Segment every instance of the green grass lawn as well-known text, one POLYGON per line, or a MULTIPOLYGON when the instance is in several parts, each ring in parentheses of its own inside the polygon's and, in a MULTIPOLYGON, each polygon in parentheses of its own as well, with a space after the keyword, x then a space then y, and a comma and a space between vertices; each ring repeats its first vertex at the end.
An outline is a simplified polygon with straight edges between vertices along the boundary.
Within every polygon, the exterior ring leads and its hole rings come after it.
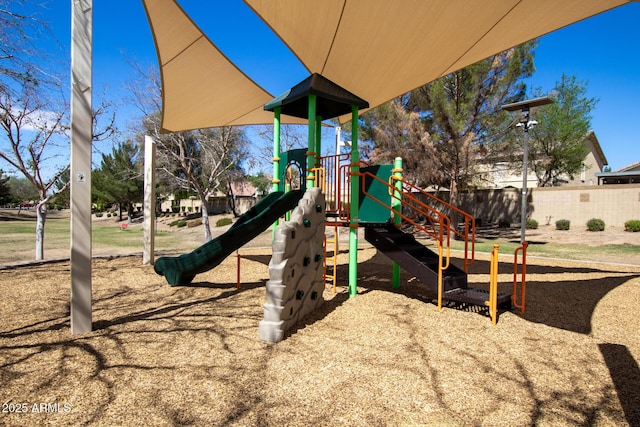
MULTIPOLYGON (((608 244, 595 247, 586 245, 533 242, 528 245, 527 255, 534 256, 583 260, 596 260, 606 256, 624 264, 628 255, 640 253, 640 245, 622 244, 608 244)), ((1 238, 0 253, 0 265, 11 262, 32 260, 35 252, 35 218, 0 218, 0 234, 1 238)), ((143 230, 140 225, 132 226, 122 231, 117 221, 93 221, 92 228, 92 249, 105 255, 115 251, 134 253, 142 252, 143 238, 143 230)), ((48 218, 45 225, 45 259, 49 250, 68 250, 70 243, 70 218, 48 218)), ((183 252, 195 248, 194 243, 185 242, 185 231, 176 228, 169 231, 156 231, 155 251, 174 251, 183 252)), ((505 239, 477 239, 475 247, 476 252, 490 253, 495 243, 500 245, 499 254, 513 254, 515 249, 521 245, 517 241, 505 239)), ((463 250, 463 241, 453 240, 450 247, 455 250, 463 250)))
MULTIPOLYGON (((0 233, 2 245, 0 245, 0 264, 11 262, 33 260, 35 252, 35 232, 36 224, 34 218, 4 219, 0 223, 0 233)), ((139 225, 122 230, 118 223, 110 221, 94 221, 92 225, 92 250, 107 253, 111 248, 130 249, 129 253, 142 252, 143 244, 143 228, 139 225)), ((49 258, 48 253, 52 250, 67 250, 70 246, 70 222, 68 218, 48 218, 45 223, 45 231, 44 246, 45 258, 49 258)), ((174 250, 182 250, 184 246, 177 235, 177 231, 157 231, 155 245, 157 251, 174 250)))
MULTIPOLYGON (((636 254, 640 252, 640 246, 628 244, 612 244, 597 246, 570 244, 530 242, 527 248, 527 254, 533 256, 538 256, 554 258, 561 258, 581 260, 582 259, 596 259, 603 255, 620 257, 620 262, 624 262, 625 255, 630 254, 636 254)), ((515 242, 503 239, 477 239, 475 246, 475 251, 488 253, 492 252, 494 244, 499 244, 499 254, 513 254, 516 248, 521 246, 519 242, 515 242)), ((451 249, 464 250, 464 243, 461 241, 452 241, 451 245, 451 249)))

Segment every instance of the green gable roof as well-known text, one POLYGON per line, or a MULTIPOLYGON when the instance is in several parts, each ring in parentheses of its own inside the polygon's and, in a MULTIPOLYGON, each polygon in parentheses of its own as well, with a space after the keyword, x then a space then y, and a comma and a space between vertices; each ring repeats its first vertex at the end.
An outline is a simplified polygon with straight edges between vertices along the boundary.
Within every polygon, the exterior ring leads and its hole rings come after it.
POLYGON ((360 109, 369 108, 368 102, 358 97, 319 74, 315 73, 310 76, 273 100, 264 105, 264 110, 269 111, 274 111, 276 107, 281 107, 281 113, 290 116, 302 118, 308 118, 308 95, 312 94, 316 95, 316 114, 324 120, 340 116, 351 112, 351 106, 356 105, 360 109))

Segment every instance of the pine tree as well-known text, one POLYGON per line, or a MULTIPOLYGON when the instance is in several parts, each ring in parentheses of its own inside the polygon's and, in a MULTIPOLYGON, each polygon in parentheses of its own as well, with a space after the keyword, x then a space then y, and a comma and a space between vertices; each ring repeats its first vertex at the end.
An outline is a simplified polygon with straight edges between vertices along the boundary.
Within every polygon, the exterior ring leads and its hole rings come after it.
POLYGON ((449 188, 451 203, 456 204, 458 192, 471 188, 477 183, 479 162, 485 157, 491 144, 500 139, 509 117, 501 108, 503 104, 522 100, 525 94, 525 86, 522 80, 533 73, 533 50, 536 42, 529 42, 501 53, 457 71, 419 88, 366 115, 363 134, 371 141, 373 146, 369 155, 375 162, 398 156, 407 160, 405 169, 417 185, 449 188))

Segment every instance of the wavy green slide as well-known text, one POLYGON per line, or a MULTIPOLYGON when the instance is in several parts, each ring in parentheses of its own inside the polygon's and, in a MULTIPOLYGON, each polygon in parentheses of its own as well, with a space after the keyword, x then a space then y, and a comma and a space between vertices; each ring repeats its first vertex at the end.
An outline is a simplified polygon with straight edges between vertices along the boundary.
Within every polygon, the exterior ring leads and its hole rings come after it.
POLYGON ((218 265, 233 252, 263 232, 281 216, 296 207, 303 194, 301 190, 293 190, 285 193, 281 191, 272 192, 266 196, 253 207, 239 218, 225 233, 199 247, 190 253, 174 257, 161 257, 156 260, 154 268, 157 274, 164 275, 169 285, 182 285, 189 284, 197 274, 210 270, 218 265))

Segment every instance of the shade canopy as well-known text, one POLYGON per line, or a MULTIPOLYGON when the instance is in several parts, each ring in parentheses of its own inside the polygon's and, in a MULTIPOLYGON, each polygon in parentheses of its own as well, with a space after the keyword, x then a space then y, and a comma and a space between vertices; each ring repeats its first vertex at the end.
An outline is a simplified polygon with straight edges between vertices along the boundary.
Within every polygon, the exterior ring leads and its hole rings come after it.
MULTIPOLYGON (((324 0, 320 1, 282 0, 244 0, 248 5, 271 27, 311 73, 318 73, 369 102, 370 107, 375 107, 393 98, 487 57, 565 26, 629 2, 625 0, 496 0, 489 2, 461 0, 324 0)), ((228 61, 198 29, 173 0, 144 0, 159 55, 165 93, 163 103, 163 128, 172 130, 233 124, 270 123, 259 106, 271 100, 264 91, 228 61)), ((345 122, 349 115, 343 115, 339 121, 345 122)))
POLYGON ((282 114, 300 118, 308 119, 308 95, 317 95, 316 108, 316 115, 320 116, 323 120, 334 118, 352 112, 351 106, 356 106, 360 109, 369 108, 369 103, 320 75, 315 73, 310 76, 264 106, 265 111, 273 111, 280 106, 282 114))
MULTIPOLYGON (((155 42, 162 80, 162 131, 167 132, 233 125, 241 125, 265 123, 273 123, 273 115, 263 109, 264 104, 274 97, 253 81, 229 60, 203 33, 174 0, 146 0, 144 4, 155 42)), ((306 123, 302 120, 284 119, 284 123, 306 123)))

